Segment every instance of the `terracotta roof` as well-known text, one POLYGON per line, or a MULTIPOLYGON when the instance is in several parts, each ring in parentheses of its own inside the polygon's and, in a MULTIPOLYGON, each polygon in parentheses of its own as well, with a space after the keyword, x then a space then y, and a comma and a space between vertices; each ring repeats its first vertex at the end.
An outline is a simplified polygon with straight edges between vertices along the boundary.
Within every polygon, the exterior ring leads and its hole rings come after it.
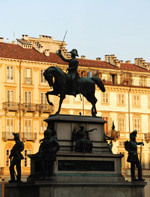
POLYGON ((4 43, 0 43, 0 57, 7 58, 17 59, 26 60, 37 61, 44 62, 57 63, 64 64, 64 60, 63 62, 59 56, 58 58, 58 55, 54 53, 50 53, 50 56, 45 56, 45 54, 39 52, 34 49, 35 48, 30 49, 26 49, 21 47, 21 46, 13 44, 4 43))
POLYGON ((110 64, 109 64, 104 61, 93 60, 83 59, 79 59, 79 65, 82 66, 91 67, 104 68, 115 69, 119 70, 119 68, 110 64))
POLYGON ((133 71, 144 72, 150 72, 150 71, 147 70, 138 66, 137 66, 134 64, 121 63, 120 65, 120 69, 123 70, 133 71))
MULTIPOLYGON (((0 57, 7 58, 17 59, 34 61, 45 62, 61 64, 69 64, 66 62, 62 61, 60 57, 55 53, 50 53, 50 56, 45 56, 45 54, 37 51, 33 48, 31 49, 27 49, 23 48, 20 46, 15 44, 1 43, 0 44, 0 57)), ((141 68, 133 64, 129 64, 123 63, 120 64, 120 68, 117 67, 103 61, 94 60, 82 59, 78 59, 79 61, 79 65, 82 66, 89 67, 93 67, 111 69, 132 71, 145 72, 150 72, 150 71, 147 70, 143 68, 141 68)))

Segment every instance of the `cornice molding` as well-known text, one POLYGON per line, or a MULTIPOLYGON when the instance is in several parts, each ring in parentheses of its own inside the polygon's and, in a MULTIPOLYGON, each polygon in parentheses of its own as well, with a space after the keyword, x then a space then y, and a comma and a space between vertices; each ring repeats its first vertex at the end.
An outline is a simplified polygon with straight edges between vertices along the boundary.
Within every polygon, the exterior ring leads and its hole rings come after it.
POLYGON ((142 87, 144 88, 138 87, 132 87, 118 86, 119 87, 115 86, 111 86, 105 85, 106 91, 113 92, 127 92, 141 94, 150 94, 150 88, 146 88, 142 87))
POLYGON ((45 62, 36 61, 30 60, 14 59, 10 58, 4 58, 0 57, 0 60, 8 61, 12 62, 16 62, 21 63, 19 62, 26 63, 37 64, 44 65, 57 66, 57 63, 45 62))

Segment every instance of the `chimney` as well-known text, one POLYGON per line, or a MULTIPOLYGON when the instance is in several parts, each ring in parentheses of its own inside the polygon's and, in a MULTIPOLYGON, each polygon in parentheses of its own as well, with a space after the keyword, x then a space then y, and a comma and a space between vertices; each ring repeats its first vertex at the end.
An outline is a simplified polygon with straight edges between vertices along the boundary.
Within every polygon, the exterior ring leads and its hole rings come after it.
POLYGON ((111 55, 110 56, 110 64, 115 65, 115 62, 116 58, 114 54, 113 54, 111 55))
POLYGON ((82 55, 81 58, 82 59, 86 59, 86 56, 82 55))
POLYGON ((132 61, 128 60, 124 62, 127 64, 131 64, 131 62, 132 61))
POLYGON ((144 58, 135 58, 135 65, 143 68, 148 69, 147 64, 144 59, 143 61, 143 59, 144 58))
POLYGON ((28 40, 29 36, 28 38, 28 35, 23 34, 22 37, 23 40, 28 40))
POLYGON ((45 49, 44 54, 46 55, 44 56, 49 56, 49 49, 45 49))
POLYGON ((44 49, 43 51, 43 46, 41 44, 37 43, 35 46, 35 50, 36 50, 41 53, 43 53, 44 49))
POLYGON ((99 57, 96 58, 97 61, 101 61, 101 58, 99 57))
POLYGON ((39 35, 41 41, 42 40, 48 40, 46 41, 50 40, 53 40, 53 37, 45 35, 39 35))
POLYGON ((2 37, 0 37, 0 43, 4 43, 4 38, 2 37))
POLYGON ((105 62, 108 63, 109 63, 109 60, 110 56, 109 55, 105 55, 105 62))

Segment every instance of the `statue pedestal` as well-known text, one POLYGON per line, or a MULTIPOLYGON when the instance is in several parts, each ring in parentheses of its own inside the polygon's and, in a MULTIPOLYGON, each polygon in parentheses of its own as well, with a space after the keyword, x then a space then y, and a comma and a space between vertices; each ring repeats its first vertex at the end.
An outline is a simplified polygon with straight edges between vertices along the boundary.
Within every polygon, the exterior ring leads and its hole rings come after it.
POLYGON ((6 189, 8 192, 8 197, 22 197, 26 196, 30 197, 59 197, 63 196, 68 197, 85 197, 83 196, 90 197, 94 196, 97 197, 113 196, 118 197, 140 197, 144 196, 144 186, 147 184, 144 182, 133 182, 135 183, 126 182, 124 178, 121 173, 121 158, 124 156, 121 154, 112 154, 109 150, 109 146, 104 139, 104 127, 105 121, 100 117, 77 116, 63 115, 56 116, 51 116, 45 120, 48 124, 48 128, 52 126, 55 130, 57 134, 58 141, 60 145, 60 149, 57 154, 55 163, 54 168, 54 175, 48 180, 40 181, 40 172, 41 166, 38 158, 33 155, 28 155, 31 159, 31 174, 28 178, 28 182, 20 184, 7 184, 6 189), (92 140, 93 148, 91 153, 83 153, 75 152, 75 144, 71 141, 74 128, 80 126, 84 126, 86 130, 96 128, 98 129, 89 133, 90 140, 92 140))

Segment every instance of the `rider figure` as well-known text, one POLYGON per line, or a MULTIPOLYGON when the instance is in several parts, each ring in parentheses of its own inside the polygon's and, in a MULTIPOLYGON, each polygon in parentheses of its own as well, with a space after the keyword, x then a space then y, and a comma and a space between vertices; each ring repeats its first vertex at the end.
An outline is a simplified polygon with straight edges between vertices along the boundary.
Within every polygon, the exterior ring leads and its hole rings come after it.
POLYGON ((76 49, 72 49, 69 53, 71 53, 71 59, 68 59, 64 58, 61 52, 61 50, 58 51, 58 55, 60 56, 63 61, 69 62, 69 68, 67 69, 68 71, 67 75, 68 79, 71 84, 71 94, 75 96, 76 96, 77 87, 76 83, 77 84, 76 80, 79 76, 78 71, 77 73, 78 63, 78 59, 77 61, 76 56, 78 56, 78 51, 76 49))

